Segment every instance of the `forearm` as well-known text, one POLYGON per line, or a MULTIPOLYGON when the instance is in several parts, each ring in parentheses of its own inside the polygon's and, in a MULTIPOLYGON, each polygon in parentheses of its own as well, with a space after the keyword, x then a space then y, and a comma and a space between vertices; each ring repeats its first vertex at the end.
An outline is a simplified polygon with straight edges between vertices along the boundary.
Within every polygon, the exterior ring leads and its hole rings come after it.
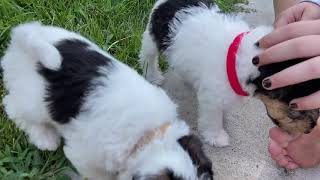
POLYGON ((273 0, 274 4, 275 17, 276 17, 283 11, 297 3, 301 1, 302 0, 273 0))

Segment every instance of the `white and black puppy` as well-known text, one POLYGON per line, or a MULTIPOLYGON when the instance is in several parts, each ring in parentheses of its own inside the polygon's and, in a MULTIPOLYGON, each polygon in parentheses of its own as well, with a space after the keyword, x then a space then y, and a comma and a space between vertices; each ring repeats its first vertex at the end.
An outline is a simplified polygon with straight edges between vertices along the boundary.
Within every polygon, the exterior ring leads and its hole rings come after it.
POLYGON ((227 56, 230 45, 235 41, 235 38, 242 34, 241 44, 237 49, 236 61, 234 67, 236 72, 238 83, 241 87, 242 91, 250 94, 254 92, 254 87, 247 84, 248 79, 259 76, 258 68, 252 64, 252 58, 256 56, 260 51, 254 44, 264 35, 272 29, 263 27, 251 30, 247 24, 238 18, 233 17, 220 13, 218 8, 213 4, 211 0, 159 0, 155 5, 150 16, 149 22, 143 36, 142 47, 140 54, 140 58, 147 80, 156 84, 161 84, 163 78, 158 68, 158 57, 159 53, 164 54, 169 63, 170 67, 188 82, 192 84, 196 91, 199 103, 199 114, 198 127, 201 133, 209 144, 221 147, 229 144, 229 136, 223 128, 223 116, 224 112, 243 98, 236 93, 230 85, 226 69, 227 56))
POLYGON ((311 94, 320 89, 319 80, 311 81, 270 91, 265 90, 262 86, 262 80, 267 77, 297 63, 302 60, 291 61, 259 67, 255 66, 257 58, 254 58, 262 51, 256 45, 257 41, 273 29, 269 27, 260 27, 252 29, 240 18, 220 13, 215 4, 210 0, 158 0, 153 8, 148 25, 144 33, 140 55, 140 61, 147 79, 154 84, 161 84, 163 78, 158 68, 158 57, 161 52, 168 61, 171 68, 187 82, 193 85, 196 91, 199 103, 199 111, 198 129, 208 143, 219 147, 229 145, 229 137, 223 127, 223 115, 233 105, 241 103, 245 96, 254 95, 262 100, 266 107, 269 116, 275 124, 291 133, 301 132, 308 133, 314 126, 319 114, 319 110, 299 111, 289 108, 289 102, 293 99, 311 94))
POLYGON ((3 77, 8 94, 3 99, 5 110, 14 123, 27 134, 31 143, 43 150, 54 150, 59 146, 61 137, 65 141, 64 150, 66 156, 83 176, 93 180, 117 179, 122 180, 181 180, 213 179, 213 174, 210 161, 203 152, 201 143, 198 138, 190 134, 189 127, 178 116, 175 105, 163 90, 150 84, 129 67, 118 61, 91 42, 78 34, 56 27, 42 25, 38 23, 28 23, 17 26, 13 29, 9 46, 2 59, 3 77))

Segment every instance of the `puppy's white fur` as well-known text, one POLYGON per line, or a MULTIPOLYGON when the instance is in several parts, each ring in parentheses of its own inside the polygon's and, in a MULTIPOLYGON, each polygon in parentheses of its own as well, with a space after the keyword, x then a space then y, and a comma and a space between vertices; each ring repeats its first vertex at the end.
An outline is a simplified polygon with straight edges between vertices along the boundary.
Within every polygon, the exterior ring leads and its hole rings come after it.
POLYGON ((176 106, 169 98, 163 90, 148 83, 133 70, 104 52, 88 40, 79 35, 60 28, 49 26, 44 26, 38 23, 27 23, 14 28, 11 35, 12 39, 1 63, 3 71, 5 86, 9 93, 5 97, 3 101, 6 112, 19 128, 25 131, 32 143, 42 150, 54 150, 59 146, 61 137, 65 140, 64 150, 65 154, 82 175, 94 180, 118 179, 123 180, 131 179, 134 173, 144 174, 157 174, 165 168, 169 168, 176 174, 188 179, 197 179, 196 170, 187 152, 178 144, 177 139, 190 133, 189 128, 183 121, 179 120, 176 110, 176 106), (107 86, 97 86, 86 98, 80 114, 68 123, 64 124, 55 123, 49 114, 45 100, 46 94, 46 82, 37 69, 39 63, 50 69, 59 69, 62 60, 54 44, 67 39, 77 39, 88 43, 91 49, 100 53, 112 60, 112 68, 101 67, 102 76, 94 81, 107 86), (162 138, 157 138, 134 155, 130 156, 130 151, 146 131, 156 128, 166 122, 172 123, 162 138))
MULTIPOLYGON (((237 35, 244 32, 251 31, 243 39, 240 45, 238 55, 237 53, 236 67, 238 78, 244 90, 252 94, 255 88, 247 85, 246 81, 259 75, 257 68, 252 63, 252 59, 261 51, 253 45, 262 37, 266 34, 271 31, 271 27, 260 27, 251 30, 247 24, 239 18, 217 13, 220 10, 216 7, 209 8, 204 6, 198 7, 189 7, 179 11, 175 14, 175 18, 170 24, 170 39, 169 46, 163 53, 168 61, 171 69, 181 76, 186 81, 192 84, 196 91, 199 104, 199 113, 198 128, 205 139, 209 144, 221 147, 229 145, 229 137, 223 127, 223 117, 225 112, 229 109, 231 105, 239 104, 243 98, 238 95, 232 90, 228 80, 226 68, 226 59, 229 46, 237 35)), ((140 54, 140 62, 144 69, 146 79, 155 84, 161 85, 163 78, 158 67, 158 61, 159 51, 153 36, 150 30, 151 23, 150 21, 143 35, 142 47, 140 54)), ((153 10, 166 1, 158 1, 153 10)))

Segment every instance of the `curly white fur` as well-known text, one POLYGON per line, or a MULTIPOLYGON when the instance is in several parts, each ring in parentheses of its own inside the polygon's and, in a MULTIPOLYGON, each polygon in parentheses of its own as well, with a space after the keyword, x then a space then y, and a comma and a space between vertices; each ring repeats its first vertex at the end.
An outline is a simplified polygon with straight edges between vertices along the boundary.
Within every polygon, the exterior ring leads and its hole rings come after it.
POLYGON ((189 134, 189 128, 183 121, 179 120, 176 110, 176 106, 169 98, 163 90, 148 83, 133 70, 104 52, 88 40, 77 34, 60 28, 49 26, 44 26, 38 23, 26 23, 14 28, 11 35, 12 39, 1 63, 3 71, 5 86, 9 93, 5 97, 3 101, 6 112, 19 128, 25 131, 32 143, 42 150, 54 150, 59 146, 61 137, 65 140, 64 153, 82 175, 94 180, 103 180, 110 179, 129 180, 136 172, 142 175, 151 174, 157 174, 165 168, 172 169, 174 173, 189 180, 197 179, 196 168, 187 152, 178 144, 177 139, 189 134), (112 60, 112 68, 103 67, 99 70, 104 75, 94 80, 107 86, 97 86, 86 98, 80 114, 68 123, 64 124, 55 123, 48 112, 47 105, 45 101, 46 93, 46 82, 36 69, 39 62, 49 69, 60 69, 61 57, 53 44, 66 39, 75 39, 83 41, 89 44, 91 49, 100 53, 112 60), (171 122, 170 126, 162 138, 157 138, 145 147, 134 156, 129 156, 130 151, 147 130, 155 128, 166 122, 171 122))
MULTIPOLYGON (((237 95, 232 89, 228 81, 226 69, 226 59, 229 46, 237 35, 244 32, 251 31, 243 39, 240 45, 236 63, 236 68, 239 80, 244 90, 252 94, 255 88, 247 85, 247 79, 259 76, 257 67, 252 64, 252 60, 261 50, 253 45, 266 34, 271 31, 271 27, 260 27, 250 30, 248 25, 239 18, 218 13, 219 9, 216 7, 209 8, 204 6, 199 7, 190 7, 177 12, 174 19, 170 24, 170 39, 169 46, 163 53, 168 61, 171 69, 181 76, 186 81, 192 84, 196 91, 199 103, 199 113, 198 128, 208 144, 220 147, 229 145, 229 137, 223 127, 223 117, 225 112, 229 109, 231 105, 239 104, 243 98, 237 95)), ((146 79, 155 84, 161 85, 163 78, 158 68, 158 60, 159 52, 154 37, 150 31, 151 22, 150 21, 143 35, 142 47, 140 54, 140 62, 144 69, 146 79)), ((155 5, 154 9, 166 1, 161 1, 155 5)))

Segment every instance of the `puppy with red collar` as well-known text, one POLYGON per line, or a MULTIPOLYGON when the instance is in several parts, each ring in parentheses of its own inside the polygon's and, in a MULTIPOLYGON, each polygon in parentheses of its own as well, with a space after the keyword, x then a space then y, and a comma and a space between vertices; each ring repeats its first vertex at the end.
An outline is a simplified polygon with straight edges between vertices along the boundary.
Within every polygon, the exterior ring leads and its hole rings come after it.
POLYGON ((189 127, 178 116, 175 105, 163 90, 150 84, 136 72, 107 53, 103 51, 96 45, 78 34, 56 27, 42 25, 38 23, 26 23, 14 28, 11 35, 11 41, 1 63, 4 81, 8 93, 3 100, 5 111, 15 124, 26 133, 30 142, 42 150, 56 150, 60 144, 60 138, 64 140, 64 151, 66 156, 83 176, 93 180, 127 180, 132 179, 137 180, 154 179, 213 180, 212 163, 204 154, 201 143, 197 137, 190 134, 189 127))
MULTIPOLYGON (((259 68, 255 66, 255 57, 262 51, 255 43, 272 30, 272 27, 259 27, 251 30, 245 22, 239 18, 221 13, 216 5, 210 0, 158 0, 151 13, 149 22, 143 35, 142 46, 140 54, 140 62, 143 68, 146 79, 155 84, 161 85, 163 78, 158 67, 158 58, 160 53, 163 54, 169 63, 171 69, 192 85, 196 92, 199 104, 199 111, 198 128, 207 143, 220 147, 229 145, 229 137, 223 126, 223 121, 224 113, 234 105, 242 103, 243 97, 250 95, 255 95, 261 99, 266 106, 269 117, 278 125, 288 131, 293 133, 298 132, 308 132, 314 125, 319 114, 317 110, 302 112, 291 110, 288 105, 288 101, 296 96, 301 96, 312 91, 303 92, 306 85, 282 88, 277 90, 269 91, 264 90, 261 84, 263 77, 280 71, 286 67, 291 66, 292 62, 278 65, 266 66, 259 68), (296 94, 292 93, 294 90, 296 94)), ((315 89, 319 86, 311 85, 315 89)))

